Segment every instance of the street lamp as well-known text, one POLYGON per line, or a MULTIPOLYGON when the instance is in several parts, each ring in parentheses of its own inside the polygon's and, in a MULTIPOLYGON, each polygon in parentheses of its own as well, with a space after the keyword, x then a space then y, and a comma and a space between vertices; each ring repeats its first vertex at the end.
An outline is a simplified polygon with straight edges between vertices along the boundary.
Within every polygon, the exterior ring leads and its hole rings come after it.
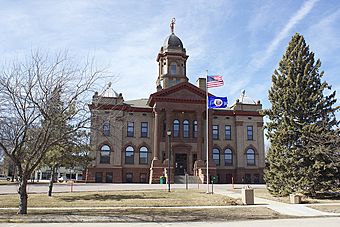
POLYGON ((170 161, 171 153, 170 155, 171 145, 171 133, 173 133, 169 130, 167 131, 168 139, 168 192, 170 192, 170 161))

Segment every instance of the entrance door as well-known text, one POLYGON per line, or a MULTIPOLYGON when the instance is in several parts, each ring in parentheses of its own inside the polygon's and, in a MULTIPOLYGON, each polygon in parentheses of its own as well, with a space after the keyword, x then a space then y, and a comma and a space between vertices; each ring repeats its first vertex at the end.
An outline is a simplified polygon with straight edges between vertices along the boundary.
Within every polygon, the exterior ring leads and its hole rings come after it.
POLYGON ((185 175, 185 174, 187 170, 187 154, 175 154, 175 175, 185 175))
POLYGON ((226 174, 226 182, 227 184, 231 184, 232 182, 232 174, 226 174))

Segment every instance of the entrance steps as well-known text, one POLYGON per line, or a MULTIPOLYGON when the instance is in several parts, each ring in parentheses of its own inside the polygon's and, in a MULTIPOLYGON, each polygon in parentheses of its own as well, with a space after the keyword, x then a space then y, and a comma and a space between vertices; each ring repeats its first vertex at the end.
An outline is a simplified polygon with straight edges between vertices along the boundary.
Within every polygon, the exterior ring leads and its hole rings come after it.
MULTIPOLYGON (((185 184, 186 182, 186 176, 184 175, 179 175, 174 177, 174 183, 177 184, 185 184)), ((188 184, 195 184, 200 183, 199 177, 197 176, 187 175, 187 178, 188 184)))

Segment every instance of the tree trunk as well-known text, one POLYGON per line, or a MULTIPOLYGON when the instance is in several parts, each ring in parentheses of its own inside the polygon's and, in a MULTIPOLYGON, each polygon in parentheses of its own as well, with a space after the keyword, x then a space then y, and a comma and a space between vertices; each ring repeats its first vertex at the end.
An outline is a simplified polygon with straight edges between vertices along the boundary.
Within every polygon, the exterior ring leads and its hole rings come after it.
POLYGON ((52 167, 51 175, 50 179, 49 184, 48 196, 52 196, 53 185, 54 181, 54 177, 56 169, 55 167, 52 167))
POLYGON ((19 209, 18 214, 27 214, 27 201, 28 197, 27 192, 27 178, 25 177, 19 177, 18 191, 19 197, 19 209))

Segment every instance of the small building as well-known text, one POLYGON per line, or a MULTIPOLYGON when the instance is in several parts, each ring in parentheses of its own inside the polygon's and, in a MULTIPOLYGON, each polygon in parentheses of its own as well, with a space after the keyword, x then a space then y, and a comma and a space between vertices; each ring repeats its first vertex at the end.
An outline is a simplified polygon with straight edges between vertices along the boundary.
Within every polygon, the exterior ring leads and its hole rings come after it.
MULTIPOLYGON (((54 179, 61 181, 66 181, 71 180, 80 181, 84 180, 83 173, 83 169, 81 168, 68 169, 63 167, 59 167, 61 168, 58 168, 55 174, 54 179)), ((34 180, 38 181, 45 180, 50 180, 52 172, 49 168, 43 167, 38 170, 35 171, 33 177, 34 175, 34 180)))
MULTIPOLYGON (((88 171, 88 181, 115 183, 129 182, 140 183, 159 183, 160 177, 167 174, 168 158, 168 149, 170 145, 171 176, 175 176, 171 181, 186 173, 197 178, 201 183, 206 180, 207 141, 206 128, 207 115, 206 110, 206 78, 198 78, 196 86, 188 81, 186 64, 188 56, 181 40, 175 34, 172 26, 171 34, 167 36, 156 58, 158 65, 158 75, 155 86, 157 92, 151 93, 148 99, 124 100, 123 95, 107 91, 101 94, 96 92, 89 107, 91 111, 91 137, 92 155, 95 159, 88 171)), ((231 183, 233 178, 236 183, 262 183, 265 164, 263 122, 263 117, 260 113, 262 106, 260 101, 255 102, 243 92, 241 96, 231 107, 220 109, 209 109, 209 139, 208 144, 209 166, 209 175, 218 176, 218 183, 231 183)), ((227 83, 225 87, 233 86, 227 83)))

